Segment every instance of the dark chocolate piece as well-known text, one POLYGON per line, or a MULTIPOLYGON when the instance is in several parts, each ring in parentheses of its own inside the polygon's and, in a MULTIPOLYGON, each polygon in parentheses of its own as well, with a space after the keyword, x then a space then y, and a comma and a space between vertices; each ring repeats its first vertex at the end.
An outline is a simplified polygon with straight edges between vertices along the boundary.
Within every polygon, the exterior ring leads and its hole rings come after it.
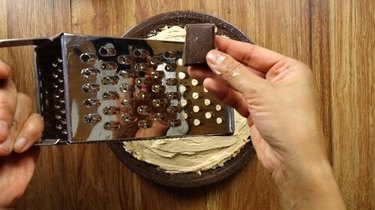
POLYGON ((191 65, 195 65, 206 64, 206 56, 209 51, 215 48, 215 41, 214 43, 215 35, 215 25, 210 23, 205 23, 201 24, 186 24, 186 35, 183 56, 183 62, 185 66, 191 65))

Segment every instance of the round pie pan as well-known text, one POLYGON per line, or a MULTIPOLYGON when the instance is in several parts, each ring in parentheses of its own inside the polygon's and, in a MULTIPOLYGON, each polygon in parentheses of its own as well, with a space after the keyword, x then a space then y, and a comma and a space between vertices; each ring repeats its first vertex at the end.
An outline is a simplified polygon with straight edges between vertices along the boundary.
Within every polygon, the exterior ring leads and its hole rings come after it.
MULTIPOLYGON (((146 179, 159 184, 172 187, 188 188, 204 186, 218 182, 230 176, 245 166, 248 162, 255 154, 251 141, 249 141, 240 151, 235 157, 225 162, 223 167, 219 167, 205 171, 203 171, 199 174, 194 172, 170 174, 163 171, 156 166, 137 159, 124 150, 122 142, 109 143, 109 146, 119 160, 130 169, 137 174, 146 179)), ((198 23, 214 23, 217 28, 217 34, 224 35, 233 39, 246 42, 253 43, 247 36, 234 26, 226 21, 211 15, 189 11, 176 11, 174 12, 163 13, 149 18, 132 28, 123 35, 123 37, 136 38, 146 38, 156 33, 166 26, 171 26, 175 25, 183 27, 187 24, 198 23)))

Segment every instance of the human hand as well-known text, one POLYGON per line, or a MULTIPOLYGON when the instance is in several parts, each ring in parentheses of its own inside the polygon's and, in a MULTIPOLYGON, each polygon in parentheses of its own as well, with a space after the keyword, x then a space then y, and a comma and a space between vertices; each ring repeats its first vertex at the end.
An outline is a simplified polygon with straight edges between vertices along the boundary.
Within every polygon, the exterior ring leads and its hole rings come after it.
POLYGON ((336 192, 340 204, 341 199, 329 163, 325 154, 323 137, 315 87, 312 73, 306 65, 296 60, 257 46, 220 37, 216 37, 217 50, 210 51, 207 56, 207 64, 212 71, 198 67, 190 67, 189 72, 191 76, 203 80, 203 85, 209 92, 228 105, 234 107, 240 114, 248 119, 252 137, 252 141, 258 158, 262 164, 272 175, 279 188, 289 200, 288 202, 297 202, 298 198, 308 200, 309 196, 305 194, 309 192, 314 200, 321 199, 322 191, 329 193, 336 192), (329 189, 322 185, 322 181, 328 181, 329 189))
POLYGON ((40 137, 44 127, 43 119, 39 114, 33 113, 33 105, 31 99, 26 95, 22 93, 17 93, 16 87, 14 83, 10 78, 11 70, 7 65, 0 61, 0 193, 0 209, 14 205, 15 201, 23 194, 33 174, 38 154, 37 148, 29 149, 40 137))

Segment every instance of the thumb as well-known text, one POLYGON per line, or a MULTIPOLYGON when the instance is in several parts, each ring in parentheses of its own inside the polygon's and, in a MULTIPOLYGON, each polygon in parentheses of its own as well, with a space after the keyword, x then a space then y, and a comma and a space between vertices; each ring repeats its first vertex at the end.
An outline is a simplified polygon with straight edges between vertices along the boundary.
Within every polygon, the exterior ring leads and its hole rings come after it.
POLYGON ((211 50, 207 55, 206 59, 208 65, 214 73, 215 73, 230 84, 232 87, 241 93, 244 94, 251 92, 258 92, 259 89, 266 84, 265 79, 260 76, 256 73, 256 70, 244 65, 238 61, 234 59, 229 55, 222 52, 218 50, 211 50))

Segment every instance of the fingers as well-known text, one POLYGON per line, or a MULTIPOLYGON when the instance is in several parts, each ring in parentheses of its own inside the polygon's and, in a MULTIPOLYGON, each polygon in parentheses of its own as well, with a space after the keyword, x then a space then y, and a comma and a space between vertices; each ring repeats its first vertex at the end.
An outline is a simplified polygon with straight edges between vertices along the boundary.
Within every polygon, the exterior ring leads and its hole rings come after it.
POLYGON ((42 133, 44 128, 44 123, 43 119, 39 114, 35 113, 33 113, 26 121, 23 125, 17 136, 14 146, 13 150, 18 153, 20 153, 24 152, 29 149, 32 145, 38 141, 41 136, 42 133))
POLYGON ((12 125, 11 134, 12 138, 15 142, 12 149, 16 152, 23 152, 26 150, 38 140, 41 135, 42 131, 44 127, 43 119, 40 115, 36 113, 32 114, 33 110, 33 106, 30 97, 22 93, 18 93, 17 98, 18 103, 17 104, 16 109, 13 126, 12 125))
POLYGON ((33 110, 32 101, 27 95, 22 93, 16 94, 17 102, 15 110, 14 119, 8 135, 5 141, 0 144, 0 156, 5 156, 9 155, 12 151, 19 152, 23 152, 30 148, 38 139, 43 131, 44 125, 42 117, 38 114, 31 114, 33 110))
POLYGON ((207 78, 214 78, 218 82, 225 85, 230 86, 229 83, 224 80, 220 77, 218 77, 214 72, 213 74, 212 70, 207 67, 195 66, 191 66, 188 68, 188 72, 191 77, 201 81, 205 80, 207 78))
POLYGON ((198 66, 189 66, 188 71, 189 75, 194 78, 202 81, 206 78, 210 77, 214 77, 216 76, 207 66, 206 68, 198 66))
POLYGON ((236 90, 244 94, 250 93, 258 90, 266 84, 264 79, 253 73, 250 67, 245 66, 241 63, 232 58, 231 56, 217 50, 211 50, 207 55, 207 63, 213 72, 219 75, 222 79, 226 81, 236 90))
POLYGON ((251 67, 256 70, 266 73, 270 68, 284 58, 285 56, 270 50, 248 43, 233 40, 220 36, 216 36, 215 41, 218 48, 221 51, 232 56, 236 60, 240 61, 242 63, 251 67))
MULTIPOLYGON (((0 156, 7 156, 12 152, 15 139, 16 135, 21 127, 23 123, 31 113, 31 100, 24 94, 15 94, 15 104, 9 105, 10 101, 6 101, 3 97, 3 103, 1 107, 3 112, 0 116, 3 120, 6 114, 9 115, 5 117, 12 120, 6 123, 6 128, 7 132, 5 133, 3 132, 4 137, 6 140, 0 144, 0 156), (20 103, 16 103, 19 100, 20 103)), ((4 125, 3 129, 5 130, 4 125)), ((6 122, 1 122, 4 123, 6 122)))
POLYGON ((10 143, 8 137, 11 125, 12 125, 15 108, 17 101, 17 96, 16 98, 17 93, 15 85, 12 81, 8 79, 10 72, 10 68, 4 63, 0 61, 0 155, 1 151, 9 147, 10 143))
POLYGON ((242 116, 247 118, 249 115, 249 111, 248 106, 246 102, 240 93, 237 92, 225 85, 211 78, 206 78, 208 79, 205 79, 203 84, 204 86, 207 90, 209 92, 218 99, 223 102, 227 105, 237 110, 239 114, 243 115, 242 116))

